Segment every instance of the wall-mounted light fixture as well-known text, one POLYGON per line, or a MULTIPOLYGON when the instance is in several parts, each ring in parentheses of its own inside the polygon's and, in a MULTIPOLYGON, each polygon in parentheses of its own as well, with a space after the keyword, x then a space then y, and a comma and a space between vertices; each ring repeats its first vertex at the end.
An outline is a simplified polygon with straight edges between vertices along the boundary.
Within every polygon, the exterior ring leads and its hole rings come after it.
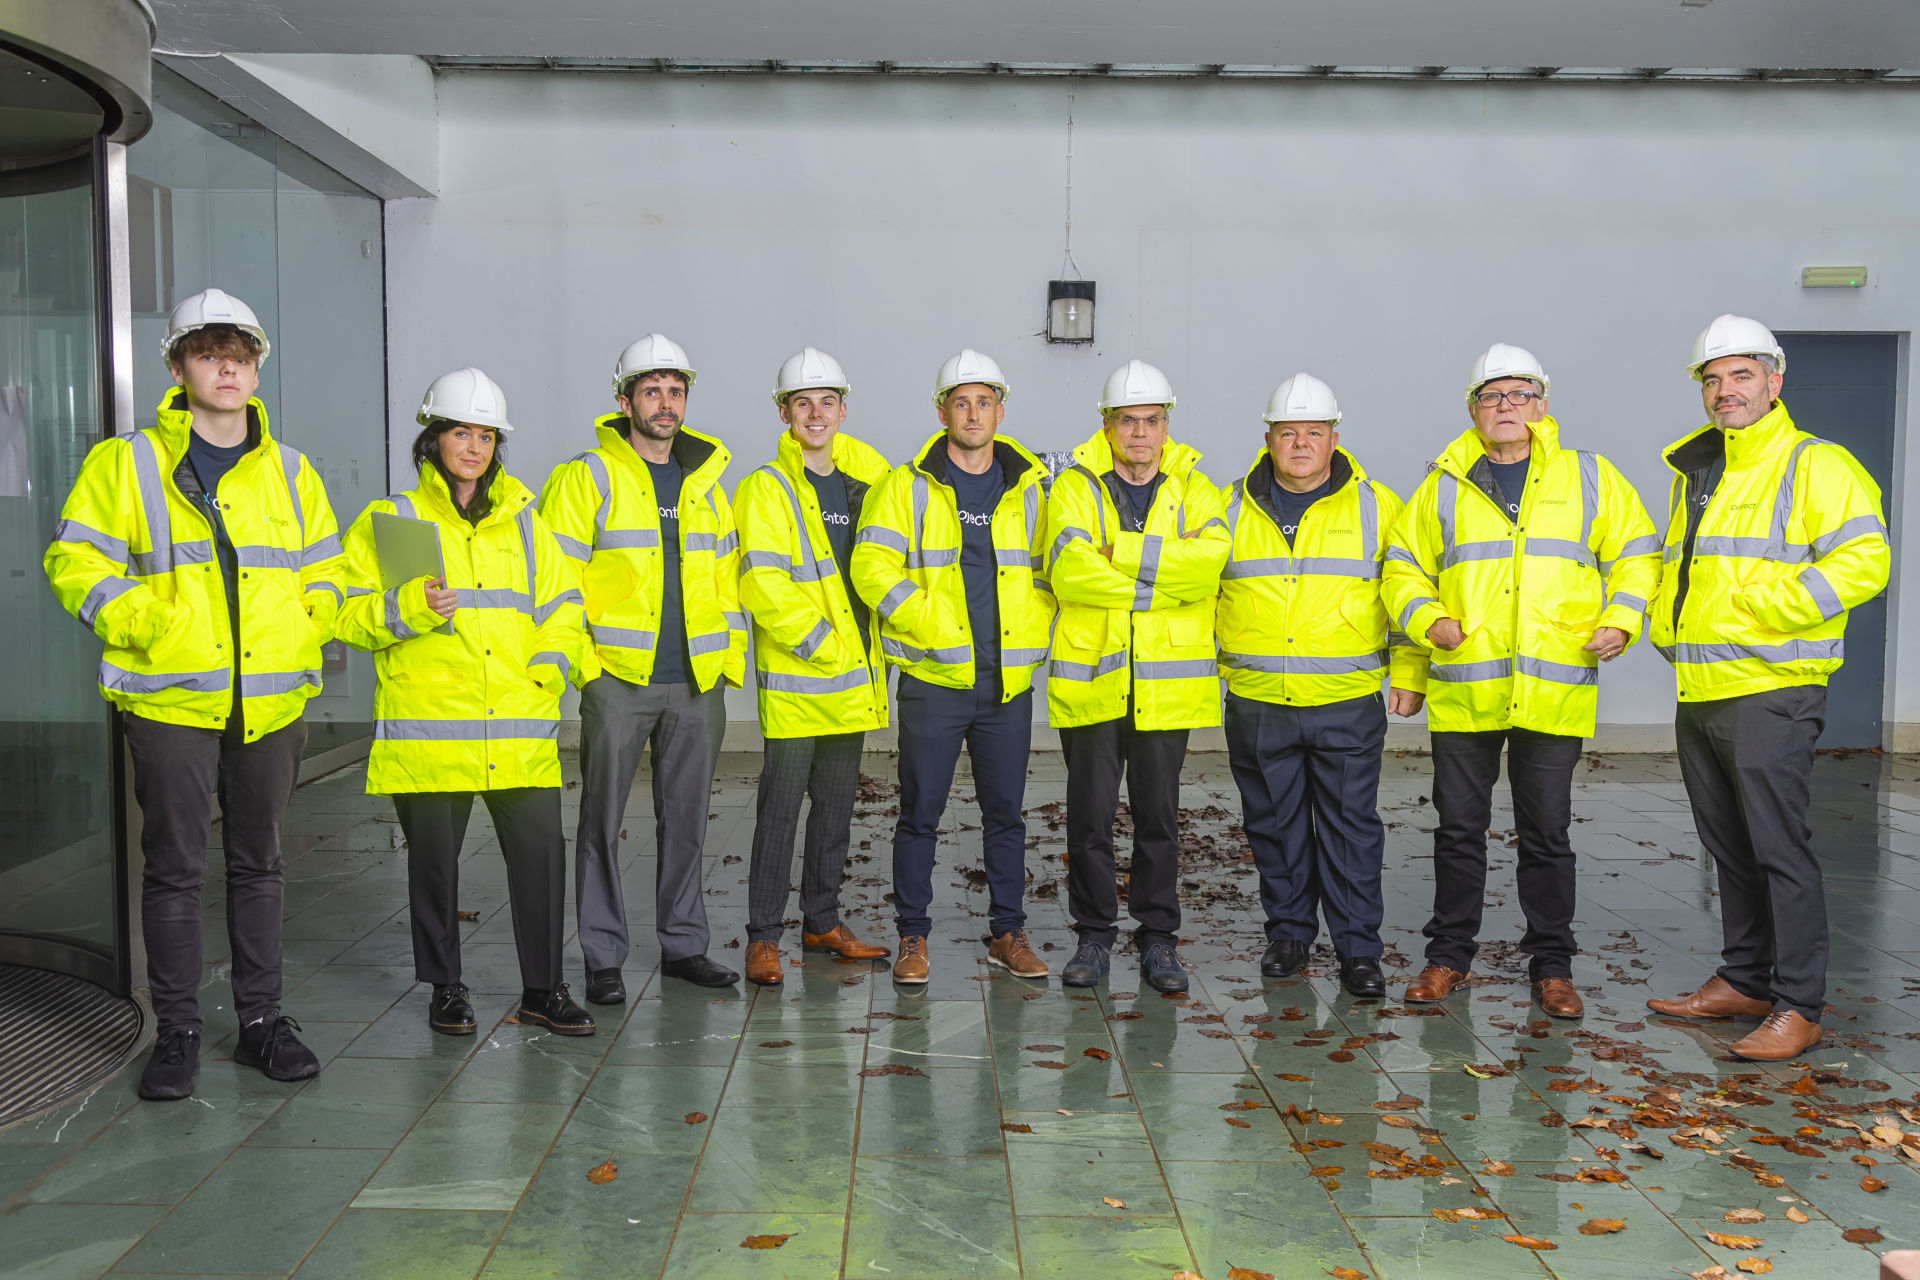
POLYGON ((1811 266, 1803 268, 1801 282, 1803 288, 1863 288, 1867 281, 1867 268, 1863 266, 1811 266))
POLYGON ((1094 334, 1095 282, 1076 280, 1051 280, 1048 285, 1048 316, 1046 330, 1047 341, 1057 343, 1075 343, 1092 342, 1094 334))

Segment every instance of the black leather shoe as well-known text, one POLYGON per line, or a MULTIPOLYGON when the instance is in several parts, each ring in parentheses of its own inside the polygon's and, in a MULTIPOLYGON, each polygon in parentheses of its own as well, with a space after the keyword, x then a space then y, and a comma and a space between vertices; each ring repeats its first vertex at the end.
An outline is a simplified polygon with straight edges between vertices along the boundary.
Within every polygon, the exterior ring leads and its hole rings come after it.
POLYGON ((585 987, 585 995, 588 1002, 600 1005, 620 1004, 626 1002, 626 994, 620 968, 615 967, 588 971, 585 987))
POLYGON ((150 1100, 180 1100, 191 1096, 199 1059, 200 1033, 193 1028, 163 1028, 158 1034, 154 1048, 139 1080, 138 1093, 142 1098, 150 1100))
POLYGON ((1348 992, 1357 997, 1368 998, 1382 998, 1386 993, 1386 986, 1378 958, 1369 956, 1357 956, 1342 959, 1340 969, 1342 984, 1348 992))
POLYGON ((712 961, 704 953, 673 960, 662 960, 661 974, 701 986, 715 988, 733 985, 739 981, 739 974, 712 961))
POLYGON ((588 1036, 596 1033, 596 1025, 592 1016, 571 999, 568 987, 564 984, 552 991, 524 989, 516 1016, 523 1025, 544 1025, 557 1034, 571 1036, 588 1036))
POLYGON ((1082 942, 1061 973, 1062 985, 1073 987, 1093 987, 1107 978, 1110 970, 1110 949, 1105 945, 1094 942, 1082 942))
POLYGON ((429 1024, 434 1031, 449 1035, 475 1035, 477 1025, 468 989, 462 984, 435 984, 429 1006, 429 1024))
POLYGON ((1263 977, 1278 978, 1291 976, 1299 972, 1307 962, 1309 953, 1307 945, 1296 940, 1286 939, 1274 939, 1268 945, 1260 963, 1260 970, 1263 977))
POLYGON ((1174 945, 1169 943, 1160 943, 1149 947, 1141 961, 1141 976, 1148 985, 1161 992, 1186 992, 1189 986, 1188 975, 1178 958, 1174 945))
POLYGON ((259 1068, 268 1078, 284 1082, 300 1081, 316 1076, 321 1068, 316 1055, 293 1034, 301 1027, 292 1017, 277 1014, 241 1027, 233 1059, 239 1065, 259 1068))

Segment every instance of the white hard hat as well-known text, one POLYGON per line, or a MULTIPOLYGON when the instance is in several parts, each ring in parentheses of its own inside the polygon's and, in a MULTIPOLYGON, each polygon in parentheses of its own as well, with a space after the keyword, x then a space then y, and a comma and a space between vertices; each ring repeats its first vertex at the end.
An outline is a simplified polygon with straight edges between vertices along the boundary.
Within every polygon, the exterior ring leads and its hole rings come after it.
POLYGON ((477 367, 467 367, 438 376, 428 387, 415 420, 423 426, 430 426, 436 421, 462 422, 507 433, 513 429, 508 421, 505 396, 498 384, 477 367))
POLYGON ((809 345, 788 358, 780 365, 772 395, 776 403, 783 403, 788 395, 805 389, 833 389, 844 398, 850 391, 842 366, 831 356, 809 345))
POLYGON ((1776 372, 1785 373, 1786 357, 1775 336, 1767 327, 1755 320, 1730 314, 1723 314, 1712 321, 1695 341, 1688 370, 1695 380, 1701 380, 1704 366, 1714 360, 1730 356, 1768 357, 1774 362, 1776 372))
POLYGON ((615 395, 625 395, 628 382, 635 376, 656 370, 676 370, 685 376, 689 389, 695 380, 696 372, 689 364, 684 349, 660 333, 649 333, 626 347, 620 354, 612 380, 615 395))
POLYGON ((1002 400, 1008 396, 1008 387, 999 365, 991 358, 971 348, 966 348, 943 362, 938 371, 932 397, 935 405, 942 405, 948 392, 957 386, 975 384, 991 386, 999 392, 1002 400))
POLYGON ((1485 383, 1506 378, 1518 378, 1531 380, 1537 383, 1543 396, 1550 394, 1550 380, 1536 357, 1526 349, 1503 343, 1496 343, 1475 360, 1470 372, 1466 393, 1469 403, 1485 383))
POLYGON ((1159 369, 1138 359, 1132 359, 1108 376, 1104 384, 1099 407, 1102 412, 1131 405, 1160 404, 1170 409, 1177 403, 1170 382, 1159 369))
POLYGON ((180 302, 172 311, 167 332, 162 345, 163 360, 170 362, 175 343, 186 333, 209 325, 222 324, 231 325, 253 336, 259 343, 259 362, 263 364, 271 349, 265 333, 252 309, 244 302, 216 288, 209 288, 180 302))
POLYGON ((1264 418, 1268 424, 1286 421, 1320 421, 1336 426, 1343 417, 1332 389, 1322 380, 1301 371, 1280 384, 1269 399, 1264 418))

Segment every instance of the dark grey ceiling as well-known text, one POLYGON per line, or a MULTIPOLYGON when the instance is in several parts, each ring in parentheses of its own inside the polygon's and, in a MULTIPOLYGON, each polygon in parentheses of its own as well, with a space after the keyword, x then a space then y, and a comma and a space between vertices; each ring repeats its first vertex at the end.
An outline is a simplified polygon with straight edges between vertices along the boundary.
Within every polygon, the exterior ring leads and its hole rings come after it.
POLYGON ((1920 68, 1920 0, 1318 0, 711 0, 671 5, 652 0, 155 0, 162 49, 171 51, 393 53, 457 55, 703 59, 858 60, 1359 66, 1831 68, 1920 68))

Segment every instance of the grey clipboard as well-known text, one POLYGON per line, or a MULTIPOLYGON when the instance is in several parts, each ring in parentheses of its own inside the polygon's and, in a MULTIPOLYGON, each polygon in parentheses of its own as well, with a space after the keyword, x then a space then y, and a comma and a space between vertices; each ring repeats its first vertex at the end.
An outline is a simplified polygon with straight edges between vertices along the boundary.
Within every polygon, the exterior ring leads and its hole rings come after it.
MULTIPOLYGON (((388 590, 422 577, 439 580, 445 576, 438 538, 438 528, 433 522, 376 512, 370 517, 382 589, 388 590)), ((454 634, 450 620, 432 629, 447 636, 454 634)))

